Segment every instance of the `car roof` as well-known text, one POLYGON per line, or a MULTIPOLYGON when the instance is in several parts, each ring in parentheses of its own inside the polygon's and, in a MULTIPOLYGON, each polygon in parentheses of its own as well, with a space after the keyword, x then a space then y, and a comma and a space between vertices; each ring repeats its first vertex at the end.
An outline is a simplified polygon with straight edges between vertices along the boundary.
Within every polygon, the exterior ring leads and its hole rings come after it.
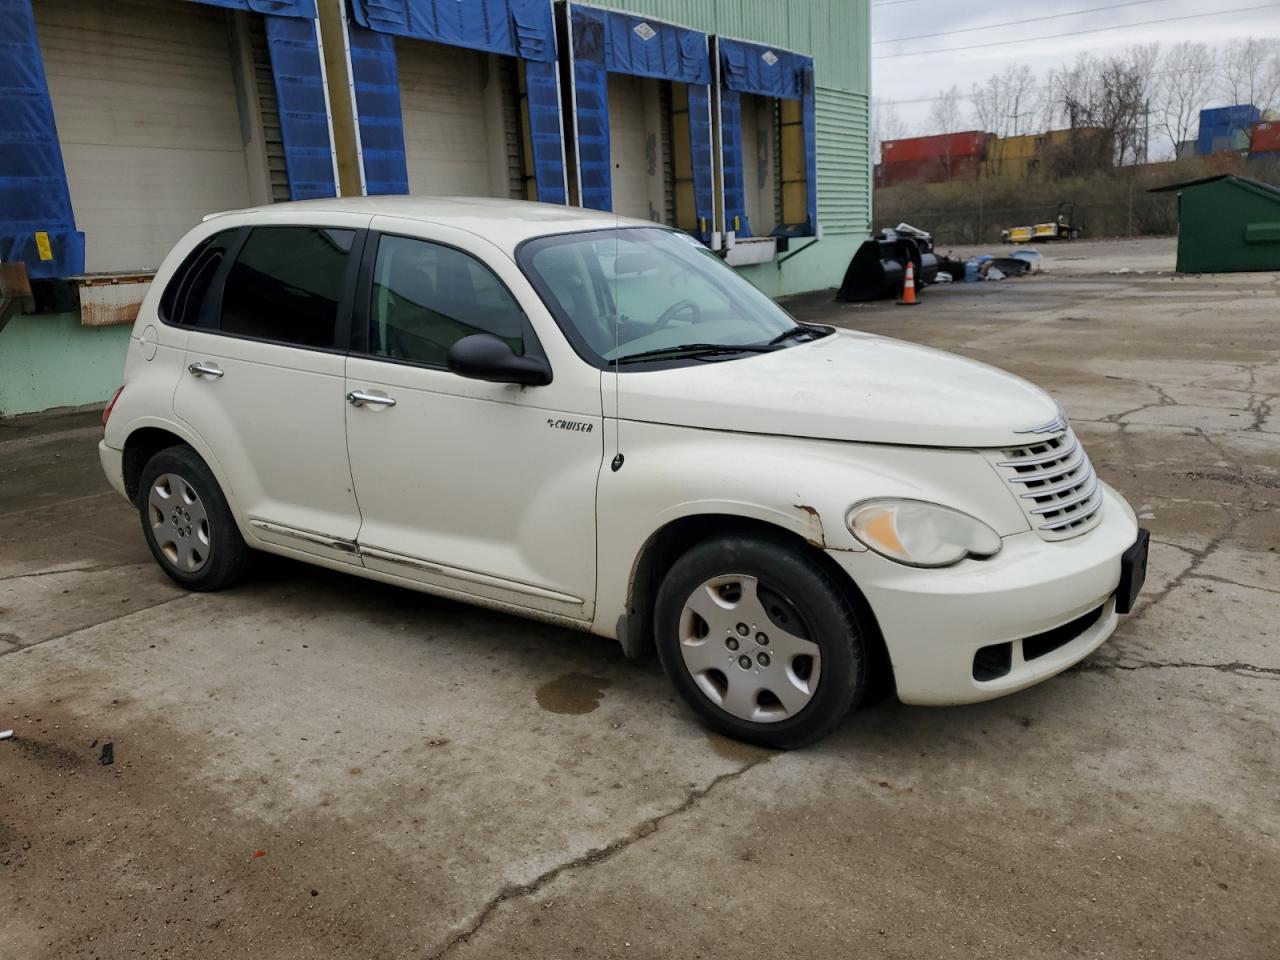
POLYGON ((508 199, 395 195, 321 199, 280 203, 209 215, 205 221, 228 215, 249 216, 260 214, 265 222, 279 223, 288 219, 290 211, 305 212, 309 215, 326 212, 403 218, 460 228, 484 237, 510 253, 523 241, 535 237, 618 227, 662 227, 656 223, 583 208, 508 199))

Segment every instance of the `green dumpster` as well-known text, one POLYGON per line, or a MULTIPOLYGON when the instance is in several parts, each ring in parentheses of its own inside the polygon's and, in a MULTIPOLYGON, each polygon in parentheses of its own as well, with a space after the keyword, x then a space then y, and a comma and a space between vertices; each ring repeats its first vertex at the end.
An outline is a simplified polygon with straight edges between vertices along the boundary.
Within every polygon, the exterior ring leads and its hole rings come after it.
POLYGON ((1155 188, 1150 193, 1178 192, 1178 233, 1177 272, 1206 273, 1280 270, 1280 188, 1235 175, 1218 175, 1155 188))

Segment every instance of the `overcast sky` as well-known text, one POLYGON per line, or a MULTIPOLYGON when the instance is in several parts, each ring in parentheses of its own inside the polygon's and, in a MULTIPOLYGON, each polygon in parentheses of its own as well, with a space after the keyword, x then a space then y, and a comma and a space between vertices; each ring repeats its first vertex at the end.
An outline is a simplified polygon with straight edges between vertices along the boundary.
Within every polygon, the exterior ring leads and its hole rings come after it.
MULTIPOLYGON (((1280 0, 1273 0, 1265 8, 1233 13, 1228 11, 1261 6, 1266 0, 1154 0, 1136 3, 1131 0, 1041 0, 1037 3, 972 5, 952 0, 871 0, 873 50, 873 95, 877 100, 908 101, 931 97, 955 82, 967 96, 971 86, 1010 64, 1027 64, 1039 77, 1083 51, 1102 53, 1156 40, 1166 46, 1186 40, 1214 43, 1247 36, 1280 37, 1280 0), (876 42, 978 27, 983 29, 898 43, 876 42), (1072 13, 1090 11, 1001 28, 1000 22, 1072 13), (1123 28, 1072 36, 1048 37, 1114 25, 1123 28), (1213 15, 1150 24, 1153 20, 1209 13, 1213 15), (999 41, 1020 42, 963 50, 958 48, 999 41)), ((920 133, 931 103, 900 103, 897 112, 914 133, 920 133)), ((970 105, 965 102, 966 126, 970 105)))

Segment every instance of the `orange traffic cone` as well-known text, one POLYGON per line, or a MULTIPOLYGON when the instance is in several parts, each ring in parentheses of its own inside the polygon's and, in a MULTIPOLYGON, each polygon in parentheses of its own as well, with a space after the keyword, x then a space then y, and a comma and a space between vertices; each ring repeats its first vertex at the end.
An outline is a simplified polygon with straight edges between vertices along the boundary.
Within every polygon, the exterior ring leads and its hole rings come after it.
POLYGON ((903 290, 901 298, 897 301, 898 305, 917 305, 919 301, 917 300, 914 275, 914 268, 913 261, 908 260, 906 267, 903 290))

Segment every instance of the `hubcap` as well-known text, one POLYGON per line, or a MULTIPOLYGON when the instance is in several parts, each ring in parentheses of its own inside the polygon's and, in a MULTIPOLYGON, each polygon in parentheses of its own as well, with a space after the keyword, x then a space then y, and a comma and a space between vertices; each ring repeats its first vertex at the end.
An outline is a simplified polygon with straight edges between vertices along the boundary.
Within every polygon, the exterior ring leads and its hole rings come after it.
POLYGON ((183 478, 175 474, 164 474, 156 479, 148 494, 148 516, 156 543, 169 562, 183 572, 193 573, 201 569, 207 561, 210 550, 210 537, 207 513, 194 488, 183 478))
POLYGON ((801 635, 806 631, 794 609, 751 575, 723 575, 704 582, 687 600, 680 616, 680 648, 686 668, 705 697, 738 719, 763 723, 776 722, 798 714, 811 701, 820 679, 821 653, 819 646, 801 635))

